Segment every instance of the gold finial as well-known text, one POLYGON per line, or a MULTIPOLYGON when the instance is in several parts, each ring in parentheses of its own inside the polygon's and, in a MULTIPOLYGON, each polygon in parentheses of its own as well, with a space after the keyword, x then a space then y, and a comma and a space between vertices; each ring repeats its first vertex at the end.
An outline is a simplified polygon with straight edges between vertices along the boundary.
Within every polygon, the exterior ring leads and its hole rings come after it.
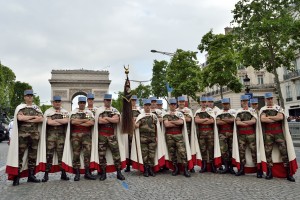
POLYGON ((125 74, 128 75, 129 73, 129 64, 127 68, 124 64, 125 74))

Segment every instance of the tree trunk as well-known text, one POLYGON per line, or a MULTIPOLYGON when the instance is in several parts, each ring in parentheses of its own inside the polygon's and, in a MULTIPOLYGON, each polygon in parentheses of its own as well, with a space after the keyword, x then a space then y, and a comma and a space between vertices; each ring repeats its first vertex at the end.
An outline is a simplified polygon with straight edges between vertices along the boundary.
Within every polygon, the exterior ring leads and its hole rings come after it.
POLYGON ((282 95, 281 86, 280 88, 280 83, 277 71, 275 67, 274 66, 273 73, 275 77, 275 87, 278 93, 280 101, 280 106, 284 109, 285 109, 284 100, 282 95))
POLYGON ((220 94, 222 100, 223 98, 223 86, 220 86, 220 94))

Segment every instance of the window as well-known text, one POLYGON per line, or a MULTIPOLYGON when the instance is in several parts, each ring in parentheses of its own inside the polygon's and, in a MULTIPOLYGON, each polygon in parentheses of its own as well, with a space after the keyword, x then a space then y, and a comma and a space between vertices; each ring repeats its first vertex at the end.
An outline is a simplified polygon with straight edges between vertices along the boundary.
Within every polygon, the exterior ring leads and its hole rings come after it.
POLYGON ((300 70, 300 58, 299 56, 296 60, 296 62, 295 69, 296 69, 300 70))
POLYGON ((292 97, 291 94, 291 89, 290 85, 287 85, 286 88, 286 98, 291 98, 292 97))
POLYGON ((300 80, 298 80, 296 81, 295 82, 296 95, 297 97, 300 96, 300 80))
POLYGON ((257 76, 258 80, 258 84, 260 85, 264 84, 263 77, 263 75, 259 75, 257 76))

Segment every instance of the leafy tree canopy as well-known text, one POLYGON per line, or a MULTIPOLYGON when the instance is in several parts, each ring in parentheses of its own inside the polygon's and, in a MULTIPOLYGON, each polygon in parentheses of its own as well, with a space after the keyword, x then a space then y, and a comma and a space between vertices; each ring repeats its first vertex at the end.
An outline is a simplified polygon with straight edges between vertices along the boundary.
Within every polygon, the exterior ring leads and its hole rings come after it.
POLYGON ((151 83, 152 91, 153 95, 159 98, 160 97, 165 97, 169 94, 167 94, 166 83, 167 83, 166 76, 166 71, 168 64, 168 62, 164 60, 160 61, 154 60, 153 68, 152 71, 153 71, 151 83))
POLYGON ((196 93, 200 91, 200 68, 199 68, 197 59, 196 54, 198 52, 186 51, 182 50, 178 48, 171 60, 166 70, 166 79, 169 84, 173 88, 172 95, 176 97, 180 96, 184 94, 187 95, 195 100, 197 99, 196 94, 196 93))
POLYGON ((234 32, 237 37, 237 43, 242 54, 242 64, 245 66, 252 66, 255 70, 265 69, 269 72, 275 74, 275 81, 278 93, 282 103, 284 102, 283 99, 278 76, 276 69, 283 66, 290 70, 294 68, 293 62, 296 58, 296 54, 299 50, 300 46, 300 37, 299 4, 299 0, 241 0, 235 5, 235 9, 233 10, 234 18, 232 22, 234 26, 234 32))
MULTIPOLYGON (((234 41, 234 35, 230 34, 213 34, 212 29, 208 33, 203 36, 201 42, 197 48, 202 52, 206 51, 208 55, 207 60, 207 65, 203 69, 201 73, 201 82, 202 88, 209 87, 213 87, 211 86, 217 85, 221 87, 226 86, 235 92, 241 92, 242 85, 237 77, 237 66, 239 65, 240 61, 238 52, 236 51, 233 43, 234 41)), ((222 93, 221 94, 221 98, 223 98, 222 93)))

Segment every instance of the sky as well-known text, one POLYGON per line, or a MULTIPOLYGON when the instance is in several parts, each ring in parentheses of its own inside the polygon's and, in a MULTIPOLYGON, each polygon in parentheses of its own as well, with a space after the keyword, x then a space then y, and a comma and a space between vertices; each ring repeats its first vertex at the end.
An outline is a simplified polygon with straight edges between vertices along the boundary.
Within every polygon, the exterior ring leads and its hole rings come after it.
MULTIPOLYGON (((49 104, 51 97, 51 86, 49 82, 52 70, 75 69, 100 70, 108 70, 111 83, 108 92, 114 94, 123 90, 125 76, 123 66, 129 64, 129 79, 142 81, 151 79, 154 60, 170 60, 169 56, 149 52, 153 49, 166 52, 174 52, 178 49, 197 51, 197 47, 200 43, 202 36, 212 29, 215 34, 224 33, 224 28, 229 27, 233 17, 232 11, 237 0, 111 0, 107 1, 101 0, 4 0, 0 0, 0 60, 2 64, 12 69, 16 76, 16 80, 29 83, 33 88, 34 92, 40 97, 41 103, 49 104)), ((197 53, 199 63, 203 63, 205 59, 205 53, 197 53)), ((132 90, 140 84, 132 82, 132 90)))

